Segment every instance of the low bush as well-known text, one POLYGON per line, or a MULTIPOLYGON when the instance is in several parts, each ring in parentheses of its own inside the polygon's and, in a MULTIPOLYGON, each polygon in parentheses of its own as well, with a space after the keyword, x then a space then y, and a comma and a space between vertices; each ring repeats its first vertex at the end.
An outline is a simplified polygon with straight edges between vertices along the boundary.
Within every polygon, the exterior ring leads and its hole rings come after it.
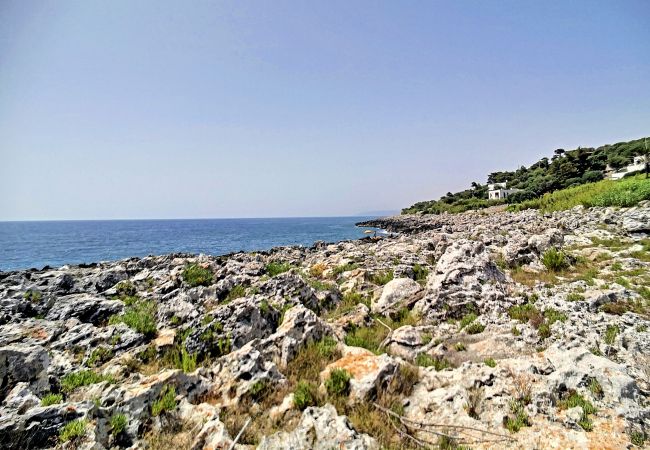
POLYGON ((74 442, 80 440, 85 436, 86 432, 87 421, 82 419, 78 419, 67 423, 66 425, 62 427, 59 433, 59 440, 62 442, 74 442))
POLYGON ((203 286, 207 286, 212 283, 214 274, 210 269, 201 266, 197 264, 193 264, 186 266, 182 273, 182 277, 185 282, 192 287, 203 286))
POLYGON ((385 285, 394 278, 394 274, 392 270, 387 271, 379 271, 374 273, 369 276, 369 281, 377 285, 385 285))
POLYGON ((240 285, 235 285, 229 292, 225 298, 225 302, 229 302, 234 300, 245 296, 246 292, 246 290, 244 286, 240 285))
POLYGON ((142 334, 147 338, 152 338, 156 336, 157 332, 156 310, 157 311, 155 302, 151 300, 139 300, 134 303, 126 307, 124 313, 120 315, 115 315, 110 318, 109 323, 113 324, 122 322, 134 330, 142 334))
POLYGON ((356 263, 345 263, 347 264, 340 265, 334 268, 333 271, 333 276, 337 276, 345 272, 354 270, 358 268, 360 266, 356 263))
POLYGON ((350 381, 351 377, 349 373, 344 369, 333 369, 330 373, 329 378, 325 381, 325 386, 329 395, 337 397, 341 397, 349 395, 350 381))
POLYGON ((446 368, 452 367, 451 363, 447 360, 441 357, 433 357, 425 353, 421 353, 416 356, 415 362, 418 366, 425 367, 433 367, 436 371, 440 371, 446 368))
POLYGON ((307 408, 307 407, 316 405, 317 393, 317 388, 314 384, 304 381, 300 381, 296 387, 294 391, 294 395, 293 400, 295 406, 301 411, 307 408))
POLYGON ((569 267, 569 262, 567 257, 565 253, 553 247, 546 251, 542 256, 542 262, 545 267, 550 271, 555 272, 559 272, 569 267))
POLYGON ((267 264, 265 270, 266 274, 271 277, 274 277, 280 274, 288 271, 292 268, 291 264, 287 263, 279 262, 271 262, 267 264))
POLYGON ((496 361, 492 358, 488 358, 484 360, 484 364, 492 368, 496 367, 496 361))

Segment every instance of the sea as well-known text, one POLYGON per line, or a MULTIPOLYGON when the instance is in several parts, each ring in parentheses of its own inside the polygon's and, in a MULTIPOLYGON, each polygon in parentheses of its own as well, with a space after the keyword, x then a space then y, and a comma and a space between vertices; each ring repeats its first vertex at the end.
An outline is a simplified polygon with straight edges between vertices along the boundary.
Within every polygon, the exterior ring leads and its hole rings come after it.
POLYGON ((0 272, 32 268, 55 267, 65 265, 117 260, 135 256, 159 255, 177 252, 198 253, 220 255, 240 251, 257 251, 279 246, 295 245, 310 246, 317 241, 333 242, 363 238, 365 228, 356 227, 355 223, 377 217, 373 216, 352 217, 223 219, 67 221, 0 222, 0 272))

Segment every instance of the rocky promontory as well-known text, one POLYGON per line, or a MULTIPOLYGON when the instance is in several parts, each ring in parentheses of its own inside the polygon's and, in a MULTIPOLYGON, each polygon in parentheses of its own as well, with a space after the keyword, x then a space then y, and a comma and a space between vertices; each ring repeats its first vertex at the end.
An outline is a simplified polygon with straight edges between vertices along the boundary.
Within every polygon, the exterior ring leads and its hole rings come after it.
POLYGON ((458 214, 398 216, 362 224, 395 232, 383 237, 221 256, 175 254, 47 269, 0 272, 0 448, 274 449, 557 448, 647 448, 650 425, 650 204, 631 208, 579 208, 555 213, 487 211, 458 214))

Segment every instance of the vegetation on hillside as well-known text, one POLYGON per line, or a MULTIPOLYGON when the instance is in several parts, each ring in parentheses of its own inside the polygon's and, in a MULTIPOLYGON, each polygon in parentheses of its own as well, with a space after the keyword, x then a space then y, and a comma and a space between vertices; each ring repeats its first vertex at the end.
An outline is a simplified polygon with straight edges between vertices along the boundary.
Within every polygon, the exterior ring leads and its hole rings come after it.
MULTIPOLYGON (((499 183, 506 182, 509 189, 514 188, 522 190, 508 198, 507 202, 513 204, 532 200, 551 192, 597 182, 603 179, 603 173, 607 167, 618 169, 632 162, 634 156, 647 154, 644 138, 636 140, 593 148, 579 148, 568 151, 557 149, 551 158, 545 157, 528 167, 522 166, 514 171, 501 171, 490 173, 488 177, 488 183, 499 183)), ((487 186, 473 181, 471 188, 457 193, 449 193, 437 200, 420 202, 402 210, 402 214, 423 213, 438 214, 444 212, 456 213, 506 203, 502 200, 487 200, 487 186)))

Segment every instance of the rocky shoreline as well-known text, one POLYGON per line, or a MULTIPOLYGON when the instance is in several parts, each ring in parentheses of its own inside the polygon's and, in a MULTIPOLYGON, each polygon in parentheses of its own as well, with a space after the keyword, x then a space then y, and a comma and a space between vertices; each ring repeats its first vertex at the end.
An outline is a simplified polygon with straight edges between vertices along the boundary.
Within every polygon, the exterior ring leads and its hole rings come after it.
POLYGON ((316 449, 435 448, 629 448, 646 446, 650 428, 650 204, 627 209, 583 208, 543 215, 534 211, 398 216, 361 223, 398 234, 336 243, 221 256, 175 254, 77 266, 0 273, 0 448, 206 448, 316 449))

